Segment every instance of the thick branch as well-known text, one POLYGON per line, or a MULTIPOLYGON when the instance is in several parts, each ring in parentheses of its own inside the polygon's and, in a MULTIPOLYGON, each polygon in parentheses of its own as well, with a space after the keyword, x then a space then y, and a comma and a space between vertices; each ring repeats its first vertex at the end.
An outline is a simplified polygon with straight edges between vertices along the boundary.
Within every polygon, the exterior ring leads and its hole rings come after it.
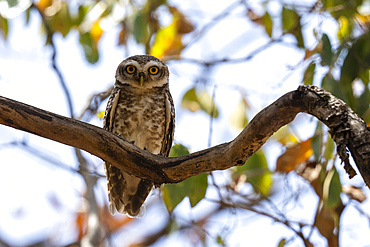
POLYGON ((300 86, 297 90, 287 93, 257 114, 241 133, 233 141, 184 156, 168 158, 154 155, 141 149, 113 134, 103 129, 83 122, 68 118, 8 99, 0 97, 0 123, 18 129, 84 150, 135 176, 151 180, 157 184, 178 182, 195 175, 216 170, 220 170, 243 164, 252 154, 258 150, 275 131, 292 121, 299 112, 303 112, 313 115, 329 127, 338 147, 338 152, 345 164, 345 168, 351 177, 355 174, 349 163, 346 148, 350 150, 362 176, 369 187, 370 183, 370 132, 365 122, 359 117, 343 102, 324 90, 311 86, 300 86))

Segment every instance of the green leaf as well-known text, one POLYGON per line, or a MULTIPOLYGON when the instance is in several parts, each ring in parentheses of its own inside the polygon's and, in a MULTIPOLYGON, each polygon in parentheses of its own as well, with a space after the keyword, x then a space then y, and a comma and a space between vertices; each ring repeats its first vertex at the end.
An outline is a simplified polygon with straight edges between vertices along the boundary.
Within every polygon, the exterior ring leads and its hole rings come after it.
POLYGON ((314 156, 316 161, 319 161, 322 154, 322 150, 323 144, 322 146, 323 140, 323 126, 321 121, 318 121, 316 129, 313 138, 312 136, 312 140, 311 145, 313 150, 314 156))
POLYGON ((29 24, 30 18, 30 14, 31 8, 27 8, 25 11, 26 18, 25 23, 27 26, 29 24))
POLYGON ((370 118, 369 114, 368 114, 369 110, 370 100, 370 91, 368 87, 365 87, 363 92, 357 100, 357 104, 356 111, 362 118, 364 118, 365 122, 369 122, 370 118), (368 116, 366 117, 367 114, 368 116))
POLYGON ((313 79, 315 71, 316 65, 314 62, 311 62, 304 73, 303 80, 304 85, 312 85, 313 83, 313 79))
POLYGON ((297 20, 298 22, 300 18, 296 12, 290 9, 283 7, 282 14, 283 29, 286 31, 290 32, 297 27, 297 20))
POLYGON ((220 235, 218 235, 216 239, 217 244, 220 246, 226 246, 224 241, 220 235))
POLYGON ((68 34, 73 25, 72 19, 69 12, 69 8, 67 3, 65 2, 61 2, 61 4, 62 4, 60 9, 55 15, 51 17, 50 21, 50 25, 52 28, 52 30, 60 32, 65 38, 67 34, 68 34))
POLYGON ((329 37, 325 34, 324 33, 321 40, 323 47, 321 53, 321 65, 324 66, 326 65, 331 66, 333 58, 332 46, 329 37))
POLYGON ((341 68, 341 74, 339 82, 339 86, 346 98, 342 100, 344 100, 351 108, 357 112, 355 101, 355 99, 352 88, 352 83, 355 79, 360 77, 364 72, 370 68, 370 33, 366 33, 363 35, 354 42, 351 48, 350 48, 341 68))
MULTIPOLYGON (((205 173, 203 174, 197 175, 189 178, 179 183, 175 184, 166 184, 163 188, 163 198, 168 211, 172 212, 179 203, 186 197, 188 197, 190 201, 191 207, 194 207, 198 202, 204 198, 208 185, 207 178, 207 174, 205 173)), ((188 149, 184 146, 180 144, 176 144, 171 148, 170 157, 174 157, 186 155, 190 153, 188 149)))
POLYGON ((284 238, 282 238, 279 242, 278 247, 284 247, 286 243, 286 239, 284 238))
POLYGON ((201 109, 202 110, 209 115, 212 115, 212 117, 217 118, 218 116, 218 110, 213 100, 209 94, 208 95, 207 91, 197 92, 195 88, 191 88, 191 89, 187 91, 183 97, 182 102, 182 107, 189 110, 193 112, 197 111, 201 109))
POLYGON ((8 20, 5 18, 3 18, 0 14, 0 32, 2 35, 5 41, 7 39, 9 28, 8 24, 8 20))
POLYGON ((212 98, 208 93, 207 91, 205 91, 198 93, 197 96, 199 104, 202 110, 214 118, 217 118, 218 116, 218 110, 212 98))
POLYGON ((361 5, 363 1, 361 0, 323 0, 322 2, 324 6, 324 8, 328 10, 332 16, 336 19, 340 18, 342 16, 346 16, 347 18, 351 18, 356 14, 357 8, 361 5))
POLYGON ((87 32, 83 34, 80 34, 80 38, 79 40, 81 45, 82 45, 87 61, 93 64, 97 62, 99 58, 99 55, 97 47, 92 37, 90 32, 87 32))
POLYGON ((368 69, 366 70, 362 73, 359 76, 359 77, 362 81, 363 82, 365 87, 367 87, 369 84, 370 76, 370 72, 369 74, 370 70, 368 69))
POLYGON ((241 173, 247 176, 247 182, 251 184, 256 192, 259 193, 267 197, 270 192, 273 180, 272 179, 271 172, 268 167, 266 159, 263 152, 259 150, 250 157, 243 166, 239 166, 234 168, 236 173, 241 173))
POLYGON ((199 104, 195 89, 196 88, 191 88, 185 93, 182 99, 182 107, 191 111, 194 112, 200 109, 200 104, 199 104))
POLYGON ((148 38, 148 34, 147 17, 145 13, 141 11, 138 11, 135 17, 134 24, 133 34, 137 43, 144 43, 146 42, 148 38))
POLYGON ((168 156, 172 157, 176 157, 185 155, 190 154, 189 150, 187 149, 189 148, 187 148, 181 144, 176 144, 171 148, 170 155, 168 156))
POLYGON ((344 61, 341 72, 341 81, 346 81, 344 82, 350 83, 356 78, 360 76, 366 70, 370 68, 370 32, 357 39, 349 50, 347 56, 344 61))
POLYGON ((323 78, 322 83, 322 88, 330 92, 335 96, 341 99, 347 103, 351 108, 355 105, 353 103, 354 99, 354 98, 352 90, 352 84, 350 83, 341 83, 335 80, 329 71, 323 78))
POLYGON ((9 9, 10 8, 14 7, 18 5, 20 1, 18 0, 6 0, 8 4, 9 9))
POLYGON ((73 24, 77 26, 78 26, 82 23, 86 16, 89 10, 90 6, 86 5, 80 5, 78 8, 78 12, 75 18, 74 19, 73 24))
POLYGON ((327 142, 325 146, 324 156, 326 160, 327 161, 333 158, 333 154, 335 147, 335 145, 333 140, 329 135, 327 142))
POLYGON ((266 33, 270 36, 268 37, 272 37, 273 23, 271 18, 268 12, 267 11, 263 17, 262 16, 262 21, 265 28, 266 33))
POLYGON ((172 212, 175 208, 185 197, 189 197, 191 207, 194 207, 200 201, 204 198, 208 186, 207 177, 207 173, 202 173, 204 174, 197 175, 189 178, 179 183, 175 184, 166 184, 163 189, 163 198, 168 211, 172 212))
POLYGON ((297 40, 298 44, 298 47, 304 47, 304 43, 303 36, 301 30, 302 28, 300 22, 300 16, 293 10, 283 7, 282 16, 283 29, 285 33, 286 32, 293 34, 297 40))
POLYGON ((342 186, 340 180, 339 175, 334 165, 333 167, 328 173, 325 178, 323 186, 323 193, 324 207, 329 208, 335 208, 341 201, 340 194, 342 191, 342 186))

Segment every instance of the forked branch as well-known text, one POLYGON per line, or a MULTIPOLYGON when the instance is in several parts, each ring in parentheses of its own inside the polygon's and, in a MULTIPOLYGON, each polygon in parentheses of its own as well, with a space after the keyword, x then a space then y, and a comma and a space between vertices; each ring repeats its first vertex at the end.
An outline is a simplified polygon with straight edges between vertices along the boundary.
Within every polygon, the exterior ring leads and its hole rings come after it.
POLYGON ((135 176, 153 181, 157 184, 179 182, 195 175, 216 170, 221 170, 244 164, 247 159, 260 148, 273 133, 283 126, 291 122, 299 112, 303 112, 313 115, 328 126, 337 146, 338 153, 345 165, 346 170, 350 177, 354 176, 355 172, 349 162, 349 156, 346 150, 349 150, 366 184, 370 186, 370 129, 362 119, 357 115, 342 101, 322 89, 312 86, 300 86, 297 90, 287 93, 257 114, 246 127, 233 141, 184 156, 170 158, 154 155, 139 148, 110 132, 98 127, 36 108, 4 97, 0 97, 0 123, 24 131, 84 150, 135 176))

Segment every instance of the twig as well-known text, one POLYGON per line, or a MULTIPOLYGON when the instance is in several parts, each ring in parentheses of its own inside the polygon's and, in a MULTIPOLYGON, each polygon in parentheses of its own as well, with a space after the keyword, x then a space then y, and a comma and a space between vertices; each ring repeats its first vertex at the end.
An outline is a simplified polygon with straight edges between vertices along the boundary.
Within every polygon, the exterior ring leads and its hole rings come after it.
POLYGON ((284 225, 289 229, 294 232, 297 236, 301 238, 305 245, 310 247, 312 246, 308 239, 304 236, 302 232, 297 230, 291 225, 290 221, 285 218, 283 219, 278 218, 278 217, 266 212, 257 209, 253 207, 246 204, 242 204, 238 203, 236 205, 232 205, 223 201, 214 201, 224 207, 230 207, 234 208, 235 207, 247 210, 263 216, 265 216, 272 219, 273 221, 278 222, 284 225))
POLYGON ((262 45, 253 51, 251 52, 246 56, 238 58, 227 58, 229 57, 224 58, 207 61, 206 60, 202 60, 191 58, 185 58, 183 57, 179 59, 178 56, 174 57, 175 56, 168 56, 164 58, 168 62, 183 62, 202 65, 205 66, 209 66, 216 65, 224 63, 231 63, 229 64, 241 63, 246 62, 254 58, 255 56, 264 51, 273 45, 273 44, 284 43, 281 37, 278 39, 272 39, 268 42, 262 45))
POLYGON ((205 32, 206 34, 208 30, 210 30, 215 24, 216 26, 217 22, 228 16, 231 12, 233 10, 239 6, 243 3, 243 1, 239 1, 233 3, 222 12, 213 18, 209 23, 204 26, 198 31, 196 33, 192 39, 186 45, 185 43, 185 48, 187 48, 196 43, 200 38, 204 36, 205 32))
POLYGON ((88 102, 87 106, 83 109, 79 117, 77 118, 80 120, 82 120, 86 113, 87 114, 89 111, 90 113, 88 117, 89 120, 90 116, 96 114, 101 102, 108 98, 111 93, 112 89, 113 91, 113 85, 106 90, 102 92, 91 95, 88 101, 88 102))
POLYGON ((36 9, 40 15, 41 18, 47 34, 47 39, 52 49, 52 55, 51 57, 52 67, 57 76, 59 80, 60 85, 62 88, 66 97, 70 116, 72 118, 74 118, 73 109, 73 105, 69 90, 65 82, 65 80, 61 72, 61 71, 57 65, 56 58, 57 54, 57 50, 54 43, 53 38, 53 34, 54 34, 49 25, 43 12, 39 9, 37 5, 33 4, 32 4, 31 8, 32 7, 36 9))

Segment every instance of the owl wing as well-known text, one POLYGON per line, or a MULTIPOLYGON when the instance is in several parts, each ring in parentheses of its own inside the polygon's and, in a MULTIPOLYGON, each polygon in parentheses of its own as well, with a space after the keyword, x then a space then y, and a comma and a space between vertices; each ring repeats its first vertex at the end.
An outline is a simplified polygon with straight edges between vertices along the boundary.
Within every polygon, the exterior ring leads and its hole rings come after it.
MULTIPOLYGON (((114 195, 118 193, 122 195, 123 188, 120 188, 120 182, 118 177, 120 173, 120 170, 109 163, 105 161, 105 170, 107 178, 109 204, 112 215, 116 214, 117 210, 116 204, 120 204, 114 202, 117 200, 114 200, 115 196, 114 195)), ((109 131, 113 131, 113 127, 115 112, 119 101, 120 93, 120 89, 115 87, 114 88, 109 98, 106 109, 104 117, 103 128, 109 131)))
POLYGON ((112 131, 114 119, 114 117, 118 102, 119 102, 120 92, 120 88, 114 87, 108 100, 108 101, 105 113, 104 115, 103 128, 107 130, 112 131))
MULTIPOLYGON (((112 165, 105 161, 105 170, 107 178, 109 205, 112 216, 118 212, 122 214, 127 213, 129 216, 134 217, 141 216, 144 212, 141 208, 146 198, 150 192, 153 186, 152 182, 134 177, 112 165)), ((104 119, 104 129, 108 130, 113 132, 117 105, 119 101, 120 93, 121 88, 114 88, 108 101, 104 119)))
POLYGON ((171 149, 173 140, 175 123, 175 110, 173 100, 171 95, 168 89, 165 92, 166 97, 165 108, 166 115, 165 128, 164 138, 161 150, 161 154, 162 154, 167 157, 168 157, 171 149))

